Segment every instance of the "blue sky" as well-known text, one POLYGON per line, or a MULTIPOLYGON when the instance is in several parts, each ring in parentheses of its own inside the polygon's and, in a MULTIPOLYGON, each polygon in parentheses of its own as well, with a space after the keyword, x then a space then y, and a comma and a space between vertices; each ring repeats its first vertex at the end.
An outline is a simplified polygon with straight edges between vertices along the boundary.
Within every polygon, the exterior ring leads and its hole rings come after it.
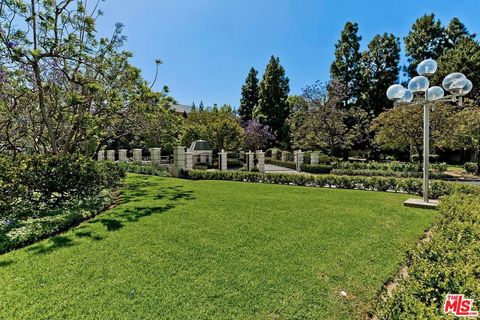
POLYGON ((203 101, 205 105, 222 104, 226 103, 238 107, 241 87, 249 70, 253 65, 262 74, 271 54, 279 56, 290 80, 291 95, 301 93, 302 88, 318 80, 326 82, 329 78, 329 68, 334 56, 334 46, 346 21, 353 21, 359 24, 359 33, 363 38, 362 45, 363 49, 376 33, 390 32, 401 38, 406 35, 415 19, 425 13, 435 13, 445 25, 454 17, 459 17, 471 32, 480 33, 480 1, 474 0, 467 1, 435 0, 410 1, 340 0, 130 0, 107 0, 101 5, 106 14, 99 20, 97 28, 101 35, 109 35, 117 21, 125 25, 124 33, 128 38, 125 48, 134 53, 133 64, 142 69, 145 79, 153 81, 155 68, 154 60, 159 57, 164 63, 160 68, 159 79, 155 87, 160 90, 163 85, 168 85, 174 98, 184 104, 203 101))

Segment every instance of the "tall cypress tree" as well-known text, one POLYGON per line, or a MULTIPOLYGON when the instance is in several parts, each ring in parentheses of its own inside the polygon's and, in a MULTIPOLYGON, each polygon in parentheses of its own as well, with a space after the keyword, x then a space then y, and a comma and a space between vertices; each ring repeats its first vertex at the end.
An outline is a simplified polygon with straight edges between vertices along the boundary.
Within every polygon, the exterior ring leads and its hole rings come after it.
POLYGON ((347 22, 341 33, 341 37, 335 46, 335 59, 331 66, 330 70, 332 79, 338 79, 347 86, 347 95, 345 103, 347 105, 355 104, 358 99, 360 94, 360 62, 361 56, 360 51, 360 42, 362 38, 358 34, 358 23, 347 22))
POLYGON ((280 144, 284 144, 288 143, 288 129, 285 123, 286 120, 289 115, 289 104, 287 100, 289 92, 289 79, 286 77, 284 68, 280 63, 279 58, 272 56, 266 69, 259 87, 259 101, 257 106, 254 110, 254 118, 267 125, 271 128, 280 144))
POLYGON ((259 93, 258 78, 257 79, 258 72, 252 67, 250 70, 248 75, 245 81, 245 83, 242 87, 242 97, 240 102, 240 106, 238 112, 242 121, 242 122, 246 123, 245 122, 252 119, 253 115, 253 110, 258 104, 259 97, 259 93))
POLYGON ((392 107, 392 103, 388 99, 385 94, 386 91, 391 84, 397 82, 399 77, 400 45, 400 40, 392 34, 385 33, 382 35, 376 35, 369 44, 366 51, 362 53, 361 66, 361 87, 360 106, 366 111, 371 113, 375 116, 377 116, 386 109, 392 107))

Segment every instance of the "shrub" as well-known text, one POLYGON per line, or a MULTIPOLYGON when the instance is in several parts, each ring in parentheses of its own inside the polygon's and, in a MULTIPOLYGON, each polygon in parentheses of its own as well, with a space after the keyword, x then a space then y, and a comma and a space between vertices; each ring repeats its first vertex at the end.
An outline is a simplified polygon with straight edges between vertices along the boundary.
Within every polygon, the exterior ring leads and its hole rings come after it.
POLYGON ((232 167, 243 167, 244 165, 244 164, 241 160, 237 159, 227 159, 227 166, 232 167))
MULTIPOLYGON (((186 178, 194 180, 226 180, 250 182, 304 186, 319 187, 328 187, 350 189, 379 191, 402 192, 415 195, 422 195, 422 180, 415 178, 376 177, 325 175, 289 174, 274 173, 276 174, 268 174, 252 172, 230 171, 206 171, 192 170, 184 173, 186 178)), ((472 185, 460 184, 438 180, 431 182, 430 189, 430 194, 433 199, 457 192, 462 192, 472 194, 480 195, 480 187, 472 185)))
POLYGON ((475 174, 477 171, 477 164, 473 162, 466 162, 464 165, 464 167, 465 171, 471 174, 475 174))
POLYGON ((170 176, 166 167, 160 167, 155 165, 147 164, 124 163, 117 163, 117 167, 121 168, 127 172, 140 174, 158 176, 162 177, 166 177, 170 176))
POLYGON ((259 171, 258 167, 254 167, 249 171, 252 172, 259 172, 259 171))
POLYGON ((301 170, 305 172, 316 174, 327 174, 331 172, 333 168, 333 166, 329 165, 316 165, 302 164, 301 166, 301 170))
POLYGON ((443 304, 446 294, 451 293, 464 294, 475 301, 480 300, 480 261, 477 256, 480 251, 480 203, 477 195, 470 195, 457 192, 443 199, 440 208, 440 216, 432 228, 430 241, 420 242, 408 255, 408 278, 402 280, 394 291, 392 297, 386 297, 386 300, 379 299, 375 312, 380 319, 423 319, 444 318, 443 309, 443 304))
MULTIPOLYGON (((413 155, 411 158, 412 162, 422 162, 423 160, 423 155, 413 155)), ((435 154, 431 154, 429 157, 430 163, 437 163, 439 159, 439 156, 435 154)))
MULTIPOLYGON (((373 170, 362 170, 340 169, 332 169, 331 174, 339 175, 360 176, 383 176, 387 177, 408 178, 406 177, 420 178, 423 176, 423 172, 411 172, 395 171, 373 170)), ((448 177, 444 174, 435 172, 430 172, 430 179, 441 179, 448 177)))

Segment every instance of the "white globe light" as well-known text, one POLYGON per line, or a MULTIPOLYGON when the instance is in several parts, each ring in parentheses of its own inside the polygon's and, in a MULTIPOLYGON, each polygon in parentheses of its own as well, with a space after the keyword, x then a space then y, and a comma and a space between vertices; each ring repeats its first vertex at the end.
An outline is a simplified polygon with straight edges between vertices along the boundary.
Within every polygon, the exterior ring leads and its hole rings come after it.
POLYGON ((435 60, 431 59, 427 59, 423 61, 417 66, 417 73, 422 76, 428 76, 432 75, 436 72, 437 68, 437 64, 435 60))
POLYGON ((406 89, 401 85, 397 84, 390 86, 387 91, 387 96, 389 100, 396 101, 402 99, 405 94, 406 89))
POLYGON ((471 81, 467 79, 465 86, 463 88, 459 90, 458 94, 462 96, 466 95, 473 89, 473 85, 471 81))
POLYGON ((429 81, 426 77, 422 76, 416 76, 409 81, 408 85, 408 89, 413 93, 420 92, 424 92, 428 89, 429 85, 429 81))
POLYGON ((441 87, 437 86, 432 86, 434 87, 429 88, 427 92, 427 99, 430 101, 432 101, 440 99, 444 97, 444 91, 441 87))
POLYGON ((403 102, 411 102, 413 100, 414 96, 412 92, 410 90, 406 89, 405 92, 404 96, 398 101, 403 102))
POLYGON ((458 73, 452 73, 446 76, 443 81, 442 84, 443 88, 447 91, 451 92, 452 93, 459 93, 465 86, 467 82, 467 78, 461 73, 456 72, 458 73))

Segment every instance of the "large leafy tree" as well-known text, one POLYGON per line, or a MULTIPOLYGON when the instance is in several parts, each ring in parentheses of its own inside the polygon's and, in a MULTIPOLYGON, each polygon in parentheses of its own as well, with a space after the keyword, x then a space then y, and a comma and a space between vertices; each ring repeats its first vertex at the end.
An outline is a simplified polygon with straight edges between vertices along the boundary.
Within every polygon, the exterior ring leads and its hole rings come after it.
POLYGON ((348 108, 343 105, 347 90, 346 86, 339 80, 334 80, 327 84, 318 83, 312 86, 305 88, 303 96, 292 101, 294 110, 288 120, 290 125, 292 144, 295 148, 312 149, 319 149, 331 154, 342 154, 349 150, 356 144, 366 137, 368 120, 366 112, 356 107, 352 107, 348 108), (350 124, 346 125, 348 119, 350 120, 350 124))
POLYGON ((289 105, 288 101, 289 87, 289 80, 285 74, 285 70, 281 64, 279 58, 272 56, 260 83, 259 100, 258 105, 254 111, 254 118, 261 123, 269 126, 276 137, 278 143, 283 144, 288 143, 288 129, 286 126, 285 121, 289 115, 289 105))
MULTIPOLYGON (((416 154, 422 154, 423 144, 423 107, 416 106, 411 106, 394 108, 380 114, 380 116, 373 121, 371 129, 375 134, 374 142, 383 150, 396 151, 408 151, 412 146, 416 154)), ((441 105, 436 107, 436 111, 431 113, 431 146, 439 146, 438 142, 442 139, 445 132, 451 125, 450 120, 450 116, 454 110, 448 105, 441 105)))
POLYGON ((242 95, 238 112, 241 119, 243 123, 253 119, 253 113, 254 107, 258 105, 259 97, 259 82, 257 77, 258 73, 253 67, 250 70, 248 75, 242 88, 242 95))
POLYGON ((347 87, 347 90, 344 103, 347 105, 352 105, 357 102, 360 92, 360 61, 361 57, 360 48, 360 44, 361 38, 358 34, 358 23, 347 22, 335 47, 335 59, 331 66, 330 70, 332 79, 337 79, 344 83, 347 87))
POLYGON ((361 92, 359 104, 363 109, 375 116, 377 116, 386 109, 391 108, 392 104, 385 95, 386 91, 391 84, 397 82, 399 76, 400 46, 400 41, 392 34, 385 33, 382 35, 376 35, 370 43, 366 51, 362 53, 361 66, 361 92))
POLYGON ((206 108, 202 110, 192 111, 185 120, 180 138, 181 143, 186 146, 190 146, 193 141, 200 139, 208 140, 215 151, 219 151, 222 149, 231 151, 236 150, 242 147, 244 138, 244 131, 230 106, 225 105, 219 108, 206 108))
POLYGON ((132 111, 157 105, 163 97, 152 92, 149 85, 141 78, 140 70, 128 63, 132 53, 120 50, 126 38, 122 35, 122 25, 118 24, 110 38, 98 38, 95 27, 95 22, 101 13, 97 4, 87 8, 87 0, 34 0, 28 1, 6 0, 0 2, 0 68, 9 71, 10 84, 17 86, 12 94, 17 95, 26 89, 30 91, 29 98, 22 101, 25 114, 29 114, 29 127, 33 140, 27 145, 37 151, 60 153, 82 152, 91 154, 118 133, 116 127, 123 126, 127 122, 132 111))

